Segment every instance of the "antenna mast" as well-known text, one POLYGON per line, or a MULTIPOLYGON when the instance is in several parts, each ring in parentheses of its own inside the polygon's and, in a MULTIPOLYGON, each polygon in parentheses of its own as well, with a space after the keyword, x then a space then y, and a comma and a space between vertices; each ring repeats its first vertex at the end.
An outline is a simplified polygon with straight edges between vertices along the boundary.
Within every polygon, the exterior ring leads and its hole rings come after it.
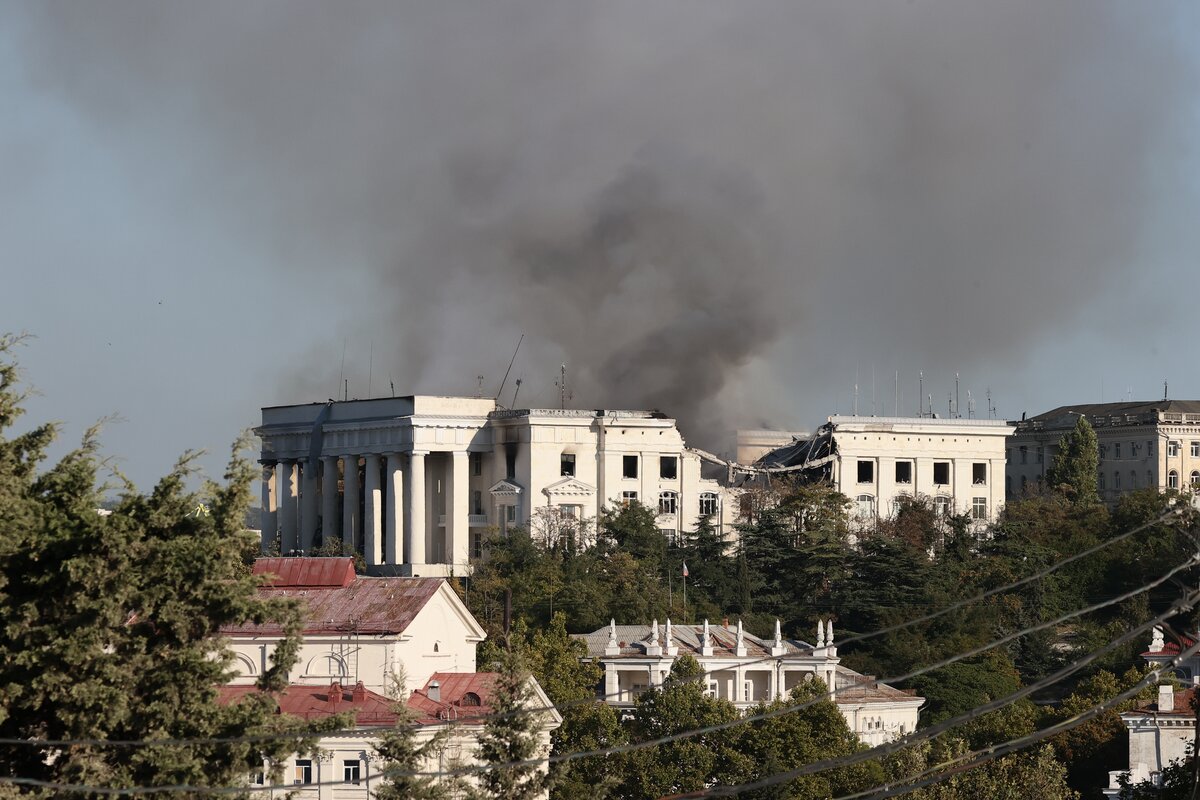
POLYGON ((498 402, 514 362, 524 338, 524 334, 522 333, 509 364, 501 384, 495 396, 494 400, 498 402))

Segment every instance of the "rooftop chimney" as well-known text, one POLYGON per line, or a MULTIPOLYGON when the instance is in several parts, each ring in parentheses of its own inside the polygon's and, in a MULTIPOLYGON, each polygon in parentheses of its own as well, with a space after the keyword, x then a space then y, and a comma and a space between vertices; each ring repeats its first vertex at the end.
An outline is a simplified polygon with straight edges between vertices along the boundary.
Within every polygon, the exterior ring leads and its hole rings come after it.
POLYGON ((333 681, 328 690, 328 701, 330 705, 337 706, 343 699, 342 687, 338 681, 333 681))
POLYGON ((362 681, 358 681, 355 685, 352 691, 352 698, 353 702, 358 703, 366 702, 366 690, 362 681))
POLYGON ((440 702, 440 682, 434 680, 429 683, 427 690, 427 698, 436 702, 440 702))
POLYGON ((1159 713, 1174 712, 1174 687, 1170 684, 1163 684, 1158 687, 1158 709, 1159 713))

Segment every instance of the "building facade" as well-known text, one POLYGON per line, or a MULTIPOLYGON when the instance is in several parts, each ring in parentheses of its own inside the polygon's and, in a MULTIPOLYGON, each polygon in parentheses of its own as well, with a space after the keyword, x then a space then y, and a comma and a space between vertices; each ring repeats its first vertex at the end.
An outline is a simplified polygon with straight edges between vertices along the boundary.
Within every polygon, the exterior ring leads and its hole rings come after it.
POLYGON ((756 466, 779 471, 795 470, 809 478, 826 480, 852 501, 851 518, 858 527, 870 527, 879 519, 894 516, 904 498, 928 497, 939 516, 967 514, 979 527, 996 518, 1004 502, 1005 441, 1013 426, 1003 420, 914 417, 831 416, 810 439, 776 450, 763 457, 756 466))
POLYGON ((1018 497, 1042 484, 1056 454, 1062 436, 1074 429, 1080 416, 1084 416, 1096 432, 1099 448, 1098 490, 1105 501, 1114 503, 1123 493, 1143 488, 1170 489, 1200 488, 1200 401, 1160 400, 1162 401, 1106 403, 1066 406, 1017 422, 1007 444, 1006 488, 1007 495, 1018 497))
POLYGON ((692 530, 703 515, 711 518, 719 529, 731 527, 734 510, 719 482, 701 477, 700 458, 688 449, 673 420, 657 412, 604 410, 498 409, 491 399, 414 396, 265 408, 257 432, 262 439, 263 549, 269 553, 277 542, 281 553, 309 552, 318 541, 339 540, 363 555, 371 572, 423 576, 467 575, 471 558, 480 554, 486 532, 517 525, 579 531, 607 505, 635 500, 658 510, 658 526, 668 537, 692 530))
POLYGON ((757 704, 782 699, 803 682, 818 678, 829 688, 829 695, 859 739, 872 746, 915 730, 923 698, 896 689, 841 666, 833 640, 832 624, 820 624, 817 645, 782 638, 778 621, 773 639, 765 640, 744 630, 740 621, 735 625, 673 625, 669 620, 661 629, 656 621, 648 625, 611 625, 593 632, 574 636, 586 644, 589 658, 597 659, 605 671, 600 699, 618 708, 631 708, 640 694, 663 684, 676 658, 684 654, 693 656, 704 671, 704 684, 710 696, 728 700, 743 712, 757 704))

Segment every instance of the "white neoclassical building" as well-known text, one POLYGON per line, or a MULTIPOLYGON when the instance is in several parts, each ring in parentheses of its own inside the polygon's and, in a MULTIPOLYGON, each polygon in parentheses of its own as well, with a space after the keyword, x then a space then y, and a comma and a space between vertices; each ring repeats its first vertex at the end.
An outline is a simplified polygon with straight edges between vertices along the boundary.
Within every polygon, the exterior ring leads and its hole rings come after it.
POLYGON ((693 656, 704 671, 705 686, 710 696, 728 700, 741 710, 786 697, 791 690, 805 681, 818 677, 829 689, 829 695, 852 729, 865 744, 877 745, 916 729, 923 698, 895 688, 840 665, 831 624, 819 623, 817 645, 783 638, 777 621, 773 639, 763 639, 744 630, 740 621, 733 628, 728 624, 674 625, 669 620, 662 627, 655 620, 649 625, 610 625, 593 632, 574 636, 588 646, 587 658, 597 659, 605 671, 601 699, 618 708, 632 708, 638 695, 664 683, 676 658, 684 654, 693 656))
POLYGON ((828 480, 852 502, 852 517, 861 526, 873 525, 877 519, 894 516, 902 497, 929 497, 939 515, 967 514, 980 526, 995 518, 1004 503, 1005 442, 1014 427, 1003 420, 923 417, 832 416, 809 438, 766 454, 757 465, 769 468, 793 468, 811 478, 828 480))
POLYGON ((692 530, 705 515, 721 530, 730 528, 735 510, 718 482, 701 476, 701 458, 686 445, 673 420, 657 412, 608 410, 500 409, 492 399, 408 395, 404 397, 264 408, 258 433, 262 441, 262 544, 267 553, 278 540, 280 552, 310 551, 317 540, 339 539, 364 555, 370 572, 426 576, 465 575, 488 530, 528 524, 543 515, 582 520, 596 517, 606 505, 635 500, 658 510, 658 527, 668 536, 692 530))
POLYGON ((1200 489, 1200 401, 1161 400, 1151 401, 1103 403, 1063 406, 1039 415, 1018 421, 1007 445, 1007 492, 1016 497, 1041 484, 1059 449, 1058 445, 1063 435, 1074 429, 1080 416, 1086 417, 1096 433, 1099 448, 1098 489, 1102 499, 1113 503, 1124 493, 1144 488, 1167 489, 1200 489))

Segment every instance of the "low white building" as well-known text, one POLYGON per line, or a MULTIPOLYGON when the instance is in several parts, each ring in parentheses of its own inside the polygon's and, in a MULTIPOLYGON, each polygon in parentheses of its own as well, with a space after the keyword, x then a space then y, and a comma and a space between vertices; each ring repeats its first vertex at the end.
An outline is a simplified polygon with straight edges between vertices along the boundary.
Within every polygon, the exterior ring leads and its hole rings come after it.
POLYGON ((830 690, 830 697, 860 739, 871 746, 915 730, 923 698, 891 687, 840 665, 830 623, 827 636, 822 622, 816 645, 782 638, 777 622, 774 639, 764 640, 744 630, 741 625, 673 625, 669 620, 661 628, 656 621, 648 625, 611 625, 593 632, 574 636, 586 644, 589 658, 597 659, 605 671, 601 699, 618 708, 632 708, 638 695, 664 683, 676 658, 685 654, 693 656, 704 671, 705 685, 710 696, 728 700, 741 710, 783 698, 804 681, 820 678, 830 690))
MULTIPOLYGON (((457 595, 439 578, 373 577, 355 575, 352 558, 271 558, 255 561, 254 573, 265 577, 261 593, 300 599, 304 612, 300 657, 286 690, 273 697, 280 712, 311 721, 342 713, 354 714, 352 728, 321 735, 315 755, 294 756, 284 765, 283 788, 262 788, 254 793, 261 797, 295 797, 301 800, 367 800, 386 778, 373 747, 381 730, 396 726, 398 702, 415 714, 419 743, 448 730, 447 742, 421 769, 430 771, 477 764, 478 740, 493 704, 496 673, 477 673, 475 647, 486 635, 457 595), (403 686, 395 679, 404 674, 403 686)), ((221 629, 235 655, 236 678, 218 690, 220 702, 233 703, 258 691, 255 683, 266 667, 282 632, 277 626, 249 624, 221 629)), ((531 705, 539 721, 540 757, 549 757, 551 733, 563 720, 535 680, 530 677, 531 705)), ((269 764, 249 778, 249 787, 266 787, 270 782, 269 764)))
POLYGON ((1085 417, 1096 432, 1099 449, 1098 489, 1102 499, 1113 503, 1124 493, 1144 488, 1171 489, 1200 488, 1200 401, 1161 400, 1157 401, 1086 404, 1065 406, 1017 422, 1007 444, 1006 488, 1009 496, 1017 496, 1042 484, 1056 454, 1061 437, 1074 429, 1080 416, 1085 417))
POLYGON ((658 526, 667 537, 693 530, 701 517, 708 515, 721 530, 731 526, 735 511, 718 481, 702 478, 699 455, 688 449, 673 420, 658 412, 605 410, 499 409, 491 398, 412 396, 405 397, 264 408, 258 433, 262 440, 262 541, 264 552, 309 552, 317 541, 339 540, 364 556, 370 572, 426 576, 465 575, 488 530, 537 523, 539 516, 583 520, 596 517, 605 506, 636 500, 659 511, 658 526))
POLYGON ((832 416, 810 438, 776 450, 763 457, 755 466, 795 471, 811 479, 825 479, 852 501, 852 516, 857 525, 869 528, 879 519, 894 516, 903 497, 929 497, 938 515, 968 514, 980 527, 996 517, 1004 503, 1005 440, 1014 427, 1003 420, 957 418, 832 416))

